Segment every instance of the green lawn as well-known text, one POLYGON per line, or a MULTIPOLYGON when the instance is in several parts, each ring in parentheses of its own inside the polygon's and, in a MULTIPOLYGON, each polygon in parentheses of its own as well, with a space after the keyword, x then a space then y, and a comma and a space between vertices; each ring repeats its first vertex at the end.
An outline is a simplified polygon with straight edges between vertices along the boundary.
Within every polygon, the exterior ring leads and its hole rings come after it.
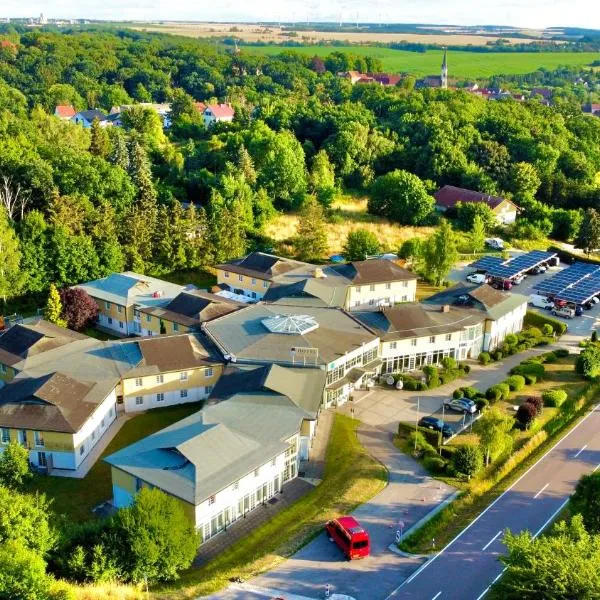
POLYGON ((162 279, 176 284, 183 285, 192 284, 201 289, 209 289, 217 283, 216 276, 208 270, 200 269, 184 269, 159 276, 162 279))
POLYGON ((335 415, 327 454, 324 478, 320 485, 289 507, 203 567, 191 570, 183 575, 177 586, 153 593, 152 597, 164 600, 195 598, 215 591, 227 585, 230 577, 238 576, 245 580, 259 573, 274 567, 319 533, 327 520, 352 511, 357 506, 367 501, 384 488, 387 478, 387 470, 368 454, 359 442, 356 433, 359 422, 341 415, 335 415))
MULTIPOLYGON (((45 493, 47 497, 53 500, 53 509, 56 514, 63 515, 70 521, 82 522, 93 517, 92 508, 112 497, 112 485, 109 465, 99 459, 84 479, 43 476, 36 476, 32 482, 28 484, 26 491, 33 492, 37 491, 45 493)), ((157 409, 138 415, 127 421, 108 446, 102 456, 106 456, 199 410, 202 403, 190 403, 179 406, 157 409)))
MULTIPOLYGON (((574 66, 590 65, 593 61, 600 60, 600 53, 541 52, 537 53, 494 53, 459 51, 449 51, 449 72, 451 77, 464 78, 482 78, 503 74, 523 74, 532 72, 542 67, 551 70, 563 65, 574 66)), ((429 50, 423 53, 400 50, 385 47, 352 45, 346 46, 316 45, 312 46, 286 47, 275 45, 244 47, 244 52, 251 54, 272 55, 287 51, 294 51, 311 56, 324 56, 337 51, 346 52, 362 56, 370 56, 381 59, 384 67, 387 71, 400 73, 405 72, 419 76, 439 74, 443 50, 429 50)))

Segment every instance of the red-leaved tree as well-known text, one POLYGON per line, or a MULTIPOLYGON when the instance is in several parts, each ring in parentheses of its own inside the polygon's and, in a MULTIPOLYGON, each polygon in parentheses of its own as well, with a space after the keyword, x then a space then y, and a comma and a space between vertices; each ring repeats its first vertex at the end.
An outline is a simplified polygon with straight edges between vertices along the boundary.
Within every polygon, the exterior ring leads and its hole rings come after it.
POLYGON ((60 295, 63 308, 62 317, 66 320, 68 328, 76 331, 80 331, 88 326, 92 326, 96 323, 98 316, 98 307, 95 301, 89 295, 86 291, 80 288, 65 288, 60 291, 60 295))

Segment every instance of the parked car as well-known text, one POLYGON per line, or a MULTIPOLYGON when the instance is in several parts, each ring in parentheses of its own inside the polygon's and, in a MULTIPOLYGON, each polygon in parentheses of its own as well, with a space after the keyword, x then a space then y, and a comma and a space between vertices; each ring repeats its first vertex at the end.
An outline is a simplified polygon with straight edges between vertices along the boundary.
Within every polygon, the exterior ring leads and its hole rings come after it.
POLYGON ((467 281, 472 282, 470 283, 482 284, 486 282, 488 277, 484 274, 478 273, 474 273, 472 274, 471 274, 466 277, 467 281))
POLYGON ((524 274, 519 274, 512 279, 512 283, 515 285, 519 285, 525 279, 526 275, 524 274))
POLYGON ((575 316, 582 316, 584 312, 584 310, 582 306, 578 305, 575 308, 575 316))
POLYGON ((498 238, 489 238, 485 240, 485 242, 488 246, 494 249, 503 250, 505 246, 504 242, 502 239, 498 238))
POLYGON ((507 291, 511 289, 513 285, 511 281, 509 280, 497 280, 492 283, 492 285, 495 289, 507 291))
POLYGON ((575 317, 575 310, 567 306, 557 307, 552 310, 552 315, 571 319, 575 317))
POLYGON ((368 533, 353 516, 344 516, 328 521, 325 525, 326 532, 330 539, 335 542, 342 551, 348 560, 369 556, 370 550, 370 539, 368 533))
POLYGON ((458 412, 469 413, 473 414, 477 410, 475 402, 473 400, 466 398, 450 398, 444 400, 444 406, 450 409, 458 412))
POLYGON ((529 297, 529 305, 534 307, 541 308, 545 310, 552 310, 554 307, 554 303, 546 297, 538 294, 531 294, 529 297))
POLYGON ((419 419, 418 426, 441 432, 443 437, 446 438, 450 437, 454 434, 454 430, 447 424, 442 421, 442 420, 432 416, 426 416, 419 419))
POLYGON ((543 265, 538 265, 527 271, 527 274, 532 275, 536 275, 544 273, 547 271, 547 267, 543 265))

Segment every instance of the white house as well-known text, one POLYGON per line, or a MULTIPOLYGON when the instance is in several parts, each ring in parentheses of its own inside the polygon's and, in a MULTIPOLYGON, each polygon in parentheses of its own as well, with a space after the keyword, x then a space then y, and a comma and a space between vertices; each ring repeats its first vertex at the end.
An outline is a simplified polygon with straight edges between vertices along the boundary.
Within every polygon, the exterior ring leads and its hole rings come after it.
POLYGON ((71 122, 81 125, 85 128, 91 128, 93 122, 96 118, 102 127, 105 127, 111 124, 107 119, 106 115, 100 111, 96 109, 87 110, 78 112, 73 116, 70 119, 71 122))
POLYGON ((222 104, 210 104, 205 107, 203 115, 205 126, 207 127, 217 122, 232 122, 235 115, 234 109, 228 104, 220 103, 222 104))

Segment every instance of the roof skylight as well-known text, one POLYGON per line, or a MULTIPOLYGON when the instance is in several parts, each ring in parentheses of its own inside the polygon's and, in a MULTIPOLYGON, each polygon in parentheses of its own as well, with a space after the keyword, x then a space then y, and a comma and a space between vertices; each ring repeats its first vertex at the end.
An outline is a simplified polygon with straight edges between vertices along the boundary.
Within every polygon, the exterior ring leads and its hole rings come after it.
POLYGON ((314 317, 307 315, 275 315, 275 316, 263 319, 262 323, 271 333, 290 334, 303 335, 315 330, 319 326, 314 317))

